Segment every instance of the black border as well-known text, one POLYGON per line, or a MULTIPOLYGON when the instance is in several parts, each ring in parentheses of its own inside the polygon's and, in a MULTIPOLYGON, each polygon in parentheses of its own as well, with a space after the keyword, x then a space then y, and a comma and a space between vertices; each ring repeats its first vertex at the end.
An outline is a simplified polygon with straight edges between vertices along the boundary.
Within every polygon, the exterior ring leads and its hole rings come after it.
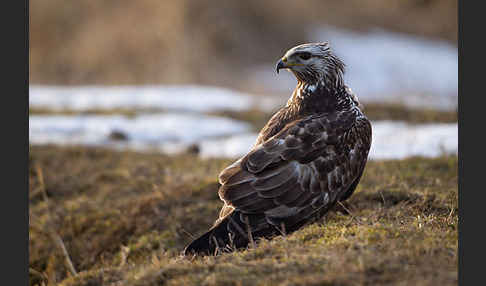
POLYGON ((1 176, 2 180, 1 189, 3 195, 2 199, 3 205, 0 209, 0 222, 2 226, 0 252, 3 256, 0 260, 2 277, 1 285, 29 285, 28 266, 28 177, 29 148, 28 139, 28 123, 29 51, 28 47, 29 41, 28 37, 29 29, 29 0, 22 1, 10 1, 2 2, 2 16, 0 22, 2 34, 2 62, 0 66, 3 71, 2 76, 2 87, 0 121, 0 127, 2 131, 2 169, 1 176))
POLYGON ((29 263, 29 212, 28 208, 29 204, 29 175, 28 171, 29 161, 29 155, 30 151, 29 144, 29 98, 29 64, 30 60, 29 45, 30 36, 29 31, 30 25, 29 0, 24 0, 23 6, 24 14, 24 59, 25 63, 24 68, 24 80, 25 84, 24 89, 24 96, 22 100, 23 111, 26 116, 26 120, 23 122, 26 129, 23 133, 26 138, 25 143, 21 145, 23 150, 27 151, 25 156, 24 154, 25 170, 26 192, 21 198, 25 203, 25 207, 19 209, 25 209, 23 219, 26 225, 24 232, 25 234, 25 240, 20 240, 25 246, 25 262, 26 284, 29 283, 29 269, 28 271, 29 263))
POLYGON ((458 0, 458 14, 459 86, 458 109, 459 157, 458 172, 459 184, 458 188, 459 194, 459 237, 458 264, 459 270, 458 275, 459 285, 483 285, 485 271, 484 267, 485 239, 484 231, 485 225, 485 191, 484 180, 486 176, 486 169, 483 162, 485 155, 484 149, 485 145, 484 134, 486 129, 484 126, 486 113, 482 102, 485 98, 483 84, 486 80, 484 74, 484 53, 486 46, 483 42, 484 32, 484 26, 481 22, 484 17, 484 10, 482 6, 482 1, 470 1, 458 0), (478 70, 472 70, 474 65, 478 70))

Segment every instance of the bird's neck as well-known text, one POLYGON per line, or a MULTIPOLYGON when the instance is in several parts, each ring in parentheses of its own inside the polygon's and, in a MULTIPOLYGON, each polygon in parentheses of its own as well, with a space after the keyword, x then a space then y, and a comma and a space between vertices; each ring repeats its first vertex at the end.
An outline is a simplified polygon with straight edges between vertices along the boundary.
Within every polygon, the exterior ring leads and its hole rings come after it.
POLYGON ((320 113, 329 112, 337 110, 343 110, 352 107, 353 102, 346 90, 346 88, 342 80, 335 80, 331 81, 323 79, 313 82, 309 82, 299 81, 291 97, 287 103, 287 107, 294 109, 300 113, 320 113))

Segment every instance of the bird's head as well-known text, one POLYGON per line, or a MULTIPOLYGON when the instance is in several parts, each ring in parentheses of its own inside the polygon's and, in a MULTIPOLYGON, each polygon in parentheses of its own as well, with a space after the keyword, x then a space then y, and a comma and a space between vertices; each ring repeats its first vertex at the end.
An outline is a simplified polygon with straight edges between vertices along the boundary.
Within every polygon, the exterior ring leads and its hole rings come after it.
POLYGON ((323 80, 327 84, 338 85, 343 84, 344 63, 331 52, 329 45, 326 41, 322 43, 310 43, 299 45, 288 50, 282 58, 278 62, 276 66, 277 74, 280 69, 289 69, 296 77, 298 81, 310 84, 314 84, 319 81, 323 80))

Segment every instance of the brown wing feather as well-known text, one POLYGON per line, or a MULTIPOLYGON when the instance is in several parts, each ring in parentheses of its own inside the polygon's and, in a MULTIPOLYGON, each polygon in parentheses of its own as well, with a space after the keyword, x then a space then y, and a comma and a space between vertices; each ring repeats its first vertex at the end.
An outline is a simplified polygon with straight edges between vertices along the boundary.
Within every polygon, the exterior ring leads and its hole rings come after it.
POLYGON ((231 206, 245 214, 265 214, 267 222, 277 224, 282 218, 286 218, 286 224, 297 224, 346 193, 351 185, 359 178, 363 170, 371 142, 371 127, 367 119, 363 117, 357 117, 353 112, 328 114, 324 116, 312 116, 289 123, 279 132, 257 146, 245 156, 224 170, 220 174, 219 178, 222 185, 219 191, 220 198, 225 201, 226 205, 231 206))

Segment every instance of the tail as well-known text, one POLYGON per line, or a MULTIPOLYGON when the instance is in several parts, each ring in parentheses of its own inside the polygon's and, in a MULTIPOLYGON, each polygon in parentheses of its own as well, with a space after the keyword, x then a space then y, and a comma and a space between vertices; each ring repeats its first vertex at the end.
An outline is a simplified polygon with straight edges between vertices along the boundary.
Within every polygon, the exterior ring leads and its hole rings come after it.
POLYGON ((231 234, 228 230, 228 226, 230 219, 228 215, 227 217, 214 226, 208 231, 196 239, 191 242, 184 250, 184 255, 189 255, 193 254, 202 255, 214 255, 218 251, 230 248, 234 242, 232 238, 230 238, 231 234))
POLYGON ((239 249, 246 248, 249 243, 255 243, 256 239, 263 237, 268 238, 272 237, 279 233, 277 229, 267 221, 264 214, 243 215, 240 211, 235 210, 229 214, 220 221, 207 232, 190 243, 184 250, 184 255, 189 255, 193 254, 202 255, 214 255, 220 252, 233 251, 239 249))

